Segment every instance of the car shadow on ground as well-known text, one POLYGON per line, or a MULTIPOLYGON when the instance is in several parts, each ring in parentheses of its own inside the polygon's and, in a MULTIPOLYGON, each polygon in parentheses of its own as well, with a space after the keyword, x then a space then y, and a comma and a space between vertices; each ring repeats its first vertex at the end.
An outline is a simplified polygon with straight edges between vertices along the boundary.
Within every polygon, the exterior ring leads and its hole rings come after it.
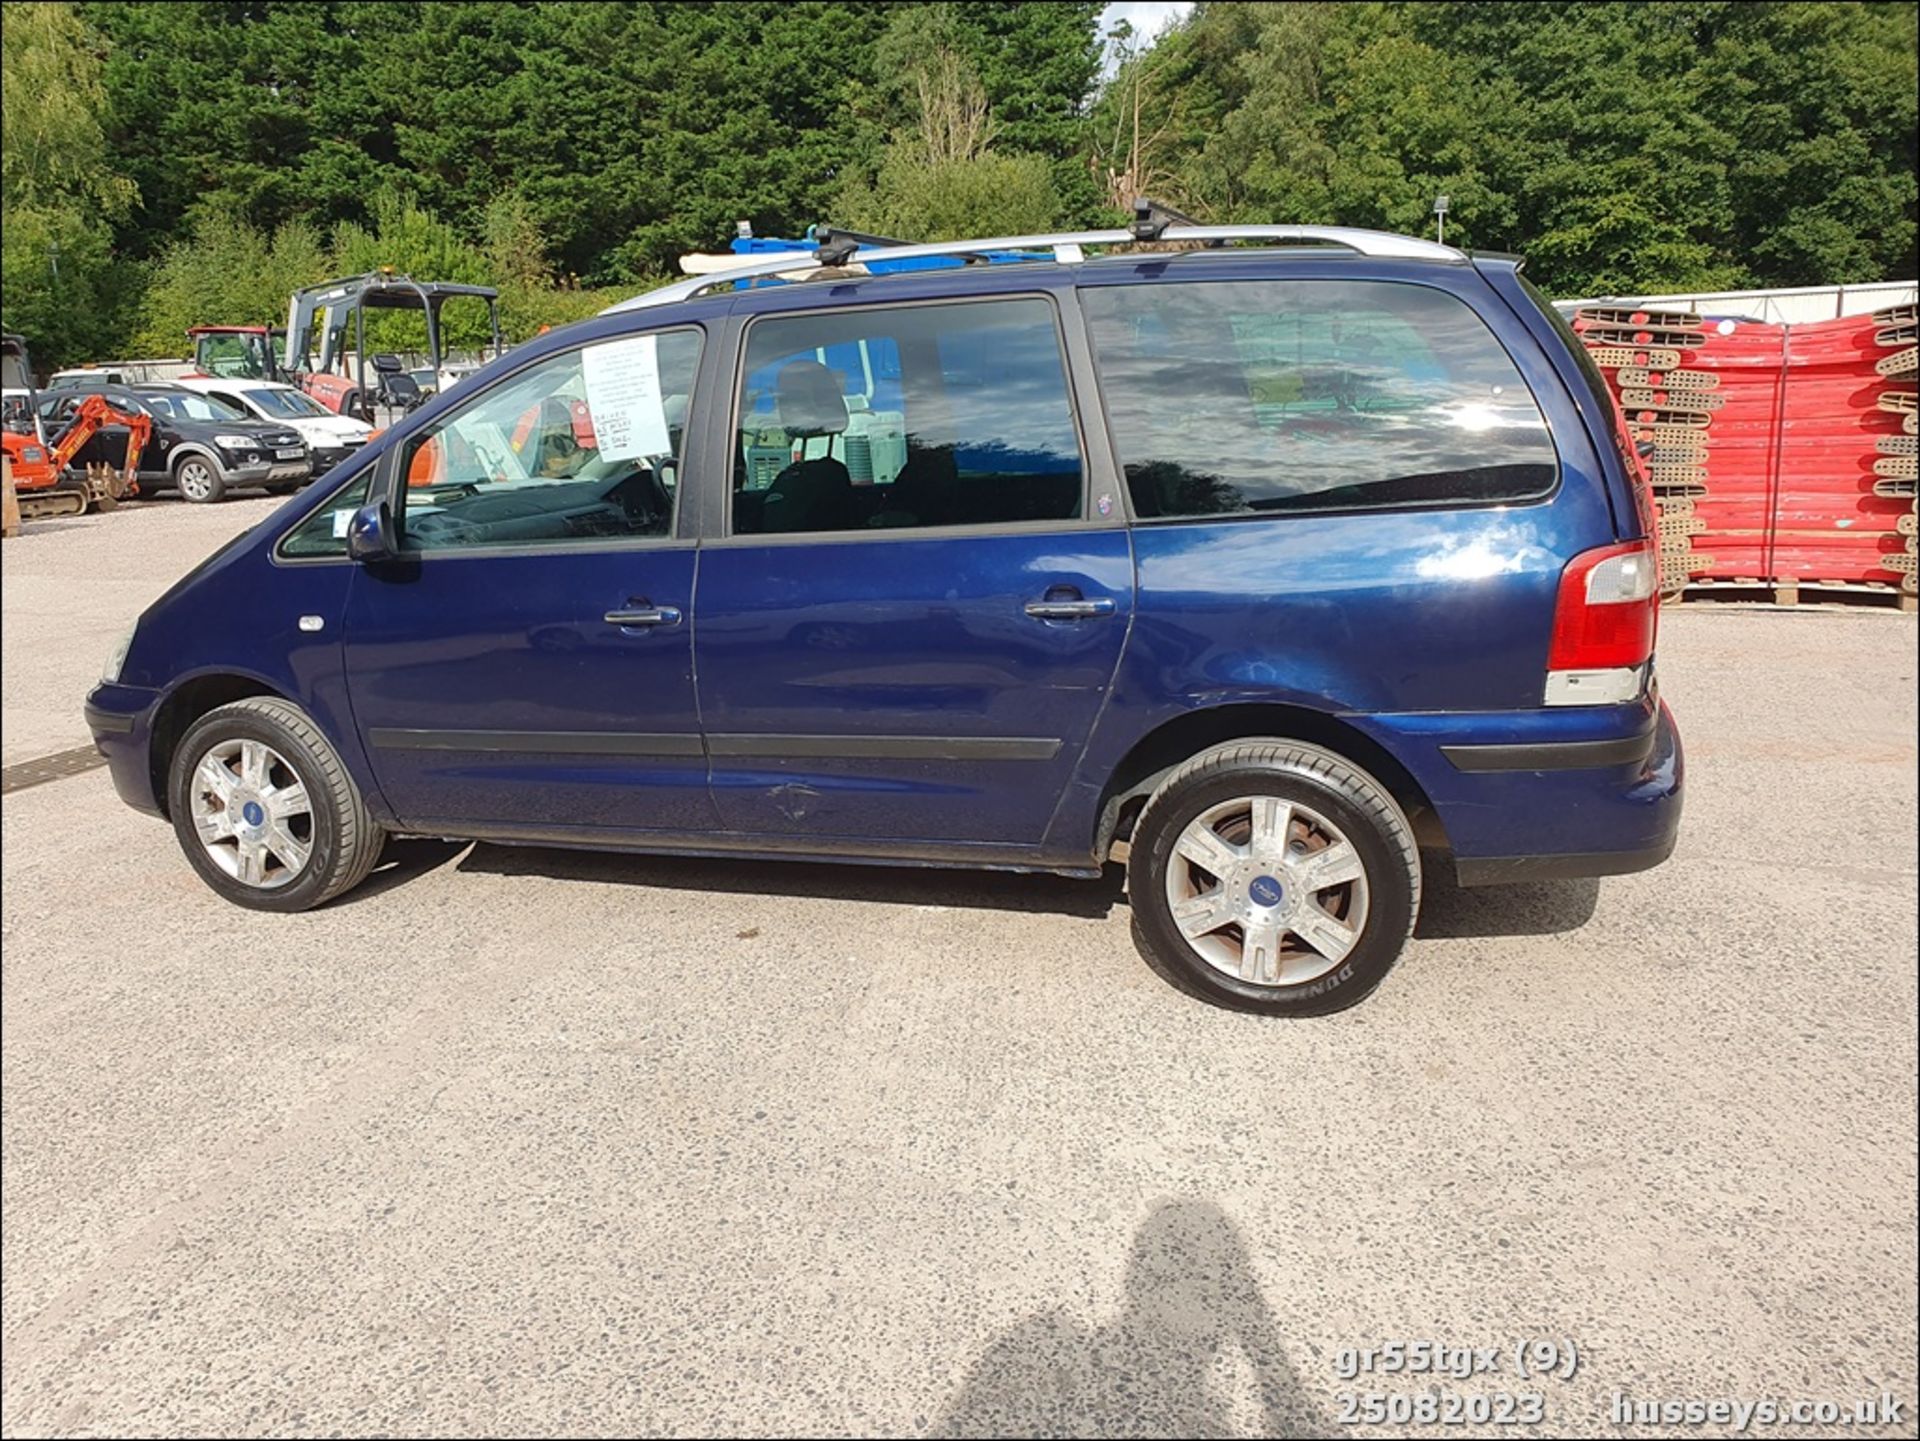
POLYGON ((375 868, 363 882, 328 905, 340 906, 371 899, 450 863, 472 848, 473 843, 421 838, 388 840, 375 868))
POLYGON ((1457 939, 1482 937, 1556 935, 1578 930, 1591 919, 1597 906, 1600 882, 1594 878, 1526 882, 1464 889, 1455 882, 1450 864, 1443 859, 1429 860, 1424 868, 1421 909, 1414 933, 1416 939, 1457 939))
POLYGON ((481 844, 460 860, 460 871, 508 875, 527 875, 693 891, 1020 911, 1102 919, 1121 903, 1125 869, 1111 864, 1097 881, 1051 875, 740 858, 693 858, 481 844))
POLYGON ((1088 1435, 1199 1437, 1224 1435, 1319 1436, 1330 1434, 1325 1417, 1300 1382, 1285 1349, 1278 1319, 1252 1269, 1247 1242, 1234 1221, 1215 1203, 1171 1199, 1158 1202, 1133 1237, 1119 1314, 1091 1324, 1066 1307, 1043 1311, 1011 1327, 989 1345, 932 1431, 943 1436, 1088 1435))
MULTIPOLYGON (((692 858, 410 838, 388 842, 379 866, 363 884, 333 903, 345 905, 377 896, 455 861, 462 873, 541 876, 554 879, 712 893, 828 899, 1027 912, 1101 920, 1125 904, 1125 866, 1110 863, 1097 881, 1042 874, 737 858, 692 858)), ((1479 888, 1459 888, 1444 857, 1427 859, 1416 939, 1435 939, 1562 934, 1582 927, 1595 912, 1599 889, 1598 880, 1547 881, 1479 888)))

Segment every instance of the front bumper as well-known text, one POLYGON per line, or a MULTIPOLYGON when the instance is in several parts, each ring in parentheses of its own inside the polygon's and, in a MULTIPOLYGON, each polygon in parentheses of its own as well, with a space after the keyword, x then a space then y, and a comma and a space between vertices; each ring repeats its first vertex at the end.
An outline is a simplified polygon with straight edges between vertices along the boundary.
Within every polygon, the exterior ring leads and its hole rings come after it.
POLYGON ((276 484, 288 481, 306 479, 314 473, 312 460, 306 457, 296 461, 262 461, 247 463, 239 463, 223 454, 222 465, 225 481, 230 485, 276 484))
POLYGON ((1447 836, 1461 885, 1627 873, 1661 864, 1675 847, 1683 803, 1684 755, 1671 711, 1654 696, 1634 706, 1551 709, 1509 713, 1393 715, 1352 718, 1407 766, 1426 793, 1447 836))
POLYGON ((163 814, 162 798, 157 794, 150 764, 152 724, 161 695, 157 690, 102 682, 88 695, 83 711, 97 749, 106 760, 115 791, 125 803, 139 811, 158 816, 163 814))

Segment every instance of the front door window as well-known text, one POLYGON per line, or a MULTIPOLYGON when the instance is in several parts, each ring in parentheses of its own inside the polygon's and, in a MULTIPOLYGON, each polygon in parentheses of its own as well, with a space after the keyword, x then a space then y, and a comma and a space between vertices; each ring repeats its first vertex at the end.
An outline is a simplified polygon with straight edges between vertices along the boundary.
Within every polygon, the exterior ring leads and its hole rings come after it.
POLYGON ((701 346, 697 331, 674 331, 656 335, 623 337, 555 355, 480 393, 453 414, 411 438, 403 452, 401 530, 406 550, 427 552, 477 546, 538 545, 598 538, 654 538, 671 534, 686 413, 701 346))

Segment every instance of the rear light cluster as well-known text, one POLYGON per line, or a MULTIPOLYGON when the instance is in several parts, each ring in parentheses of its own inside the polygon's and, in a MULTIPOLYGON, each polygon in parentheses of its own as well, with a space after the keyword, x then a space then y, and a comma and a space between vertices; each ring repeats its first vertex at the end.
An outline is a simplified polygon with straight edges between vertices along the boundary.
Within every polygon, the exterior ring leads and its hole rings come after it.
POLYGON ((1549 656, 1545 700, 1548 705, 1618 704, 1636 701, 1645 685, 1647 664, 1653 655, 1657 621, 1659 588, 1654 541, 1645 539, 1588 550, 1574 557, 1563 571, 1559 587, 1549 656))

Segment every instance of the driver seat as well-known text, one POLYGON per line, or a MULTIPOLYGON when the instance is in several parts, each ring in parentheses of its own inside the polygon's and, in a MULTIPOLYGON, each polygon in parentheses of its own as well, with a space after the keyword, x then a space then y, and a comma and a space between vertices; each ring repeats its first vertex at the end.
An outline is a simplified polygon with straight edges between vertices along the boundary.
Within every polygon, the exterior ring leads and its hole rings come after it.
POLYGON ((409 412, 421 406, 425 398, 416 381, 404 371, 399 355, 389 353, 378 353, 368 357, 377 377, 379 404, 409 412))
MULTIPOLYGON (((760 530, 768 532, 830 531, 849 528, 854 493, 849 471, 841 461, 828 457, 793 461, 775 476, 762 501, 760 530)), ((779 422, 790 438, 804 440, 843 433, 848 425, 848 413, 839 383, 826 365, 814 360, 793 361, 780 371, 776 385, 779 422)))

